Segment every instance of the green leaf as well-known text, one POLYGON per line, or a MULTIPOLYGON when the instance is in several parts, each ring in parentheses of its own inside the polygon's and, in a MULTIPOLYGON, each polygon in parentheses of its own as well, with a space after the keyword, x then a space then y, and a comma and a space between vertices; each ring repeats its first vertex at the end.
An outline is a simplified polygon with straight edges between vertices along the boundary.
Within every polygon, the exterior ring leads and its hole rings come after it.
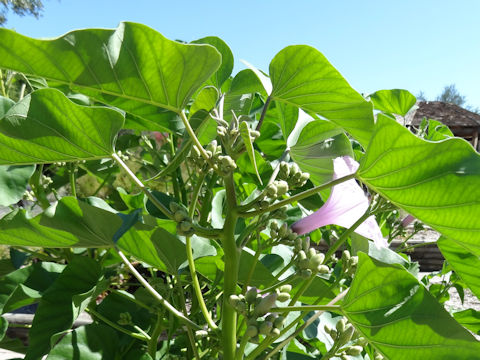
POLYGON ((254 286, 260 288, 261 286, 266 287, 274 283, 275 279, 270 271, 263 263, 259 261, 255 262, 255 257, 248 251, 244 247, 244 249, 241 253, 239 264, 238 282, 242 284, 246 281, 252 268, 254 267, 248 286, 254 286))
POLYGON ((14 104, 15 106, 15 102, 12 100, 8 98, 1 96, 0 97, 0 117, 1 119, 14 104))
POLYGON ((208 44, 214 46, 218 51, 221 55, 222 61, 220 66, 216 72, 212 75, 211 80, 214 86, 220 89, 222 85, 230 76, 232 72, 234 65, 234 58, 230 48, 222 39, 213 36, 209 36, 196 40, 191 43, 196 44, 208 44))
POLYGON ((166 266, 169 273, 176 274, 179 268, 187 259, 186 255, 185 244, 176 236, 161 228, 158 228, 152 235, 151 241, 152 241, 159 257, 166 266))
POLYGON ((171 116, 164 109, 175 112, 183 110, 192 96, 200 87, 217 69, 221 62, 221 56, 215 48, 209 45, 185 44, 169 40, 154 30, 144 25, 125 22, 113 30, 99 29, 90 29, 73 31, 53 40, 38 40, 26 37, 8 29, 0 29, 0 66, 27 74, 40 76, 48 80, 67 85, 77 91, 88 95, 99 101, 122 109, 138 117, 159 123, 159 128, 169 129, 171 116))
POLYGON ((50 352, 46 360, 62 360, 66 359, 87 360, 115 360, 118 356, 117 352, 120 344, 116 331, 110 327, 99 324, 91 324, 86 326, 82 326, 66 334, 50 352))
POLYGON ((416 102, 416 98, 409 91, 400 89, 394 89, 390 90, 380 90, 370 95, 370 99, 373 103, 375 109, 388 113, 399 114, 397 115, 405 116, 408 111, 414 106, 416 102))
POLYGON ((0 164, 26 164, 99 159, 111 156, 114 151, 114 142, 116 134, 123 124, 123 115, 117 111, 102 107, 86 107, 78 105, 72 102, 60 92, 54 89, 41 89, 30 94, 11 108, 0 121, 0 164))
POLYGON ((212 110, 215 106, 219 96, 218 91, 215 87, 207 86, 200 91, 195 99, 195 100, 190 109, 190 113, 193 114, 200 110, 205 110, 208 112, 212 110))
POLYGON ((353 89, 341 75, 318 50, 306 45, 297 45, 287 47, 278 53, 270 64, 270 75, 273 86, 272 99, 299 107, 306 111, 316 113, 342 127, 365 146, 370 139, 374 123, 371 103, 366 101, 362 96, 353 89))
POLYGON ((331 180, 333 175, 333 159, 337 157, 347 155, 353 157, 352 147, 348 138, 339 127, 327 121, 318 120, 309 123, 305 126, 300 135, 297 142, 291 149, 290 154, 294 160, 304 172, 308 172, 313 183, 317 185, 325 183, 331 180))
POLYGON ((360 164, 357 176, 361 181, 415 217, 448 237, 453 239, 472 250, 480 251, 480 229, 478 219, 480 215, 480 157, 468 142, 462 139, 453 138, 440 142, 431 142, 420 139, 389 117, 379 114, 374 135, 360 164))
POLYGON ((240 117, 239 131, 245 145, 246 150, 251 163, 255 171, 255 173, 261 185, 262 184, 263 184, 257 167, 256 158, 253 146, 252 137, 251 139, 250 129, 247 121, 243 121, 240 117))
POLYGON ((25 359, 28 360, 37 359, 48 352, 50 348, 50 338, 56 334, 65 330, 70 329, 74 321, 78 316, 86 307, 90 301, 96 297, 97 293, 96 287, 101 275, 101 269, 99 263, 87 257, 75 257, 71 261, 49 289, 44 294, 35 315, 29 334, 29 347, 25 359))
POLYGON ((23 166, 7 165, 5 166, 0 166, 0 206, 8 206, 16 203, 21 200, 27 188, 28 182, 35 170, 35 166, 23 166))
POLYGON ((359 265, 350 289, 341 307, 345 315, 360 333, 386 358, 391 360, 456 359, 477 359, 480 349, 480 344, 472 335, 453 319, 443 307, 435 300, 418 280, 398 264, 385 264, 370 258, 363 253, 359 253, 359 265))
POLYGON ((40 247, 108 247, 113 246, 113 236, 122 223, 121 218, 115 214, 90 205, 71 197, 64 197, 55 205, 51 207, 45 212, 31 219, 27 218, 26 213, 22 210, 12 212, 0 220, 0 244, 40 247))
POLYGON ((425 137, 426 140, 437 141, 441 141, 451 137, 454 137, 454 135, 448 127, 437 120, 429 119, 428 122, 428 133, 425 137))
POLYGON ((288 104, 280 102, 275 102, 275 107, 277 114, 277 121, 279 121, 283 136, 285 141, 286 141, 294 129, 296 124, 299 117, 299 110, 297 107, 288 105, 288 104))
POLYGON ((480 334, 480 312, 473 309, 469 309, 462 311, 453 313, 454 318, 463 326, 468 329, 474 333, 478 335, 480 334))
POLYGON ((64 265, 47 262, 41 262, 22 268, 11 273, 4 277, 0 281, 0 290, 2 295, 0 297, 0 313, 4 313, 11 312, 24 306, 27 306, 39 301, 43 293, 48 289, 65 267, 64 265))
POLYGON ((437 242, 438 247, 442 254, 458 275, 467 285, 472 292, 480 299, 480 279, 478 275, 478 271, 480 267, 480 252, 477 248, 471 249, 462 245, 462 243, 442 236, 437 242))

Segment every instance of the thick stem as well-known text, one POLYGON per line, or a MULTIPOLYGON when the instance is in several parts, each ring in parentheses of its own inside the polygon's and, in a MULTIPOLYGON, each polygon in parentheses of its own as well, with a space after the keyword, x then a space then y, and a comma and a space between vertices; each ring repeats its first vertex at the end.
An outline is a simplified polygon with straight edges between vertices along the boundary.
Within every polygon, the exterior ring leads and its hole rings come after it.
POLYGON ((231 306, 229 300, 230 296, 236 294, 238 275, 239 252, 235 240, 235 229, 238 217, 236 210, 237 203, 235 191, 235 187, 232 174, 224 178, 225 183, 227 212, 224 227, 224 234, 222 240, 225 266, 224 271, 224 287, 222 311, 222 337, 223 359, 228 360, 234 360, 237 342, 236 335, 236 327, 237 317, 235 309, 231 306))
MULTIPOLYGON (((285 199, 277 202, 264 209, 253 211, 239 213, 239 216, 244 217, 251 217, 264 214, 265 213, 270 212, 292 203, 296 201, 299 201, 315 194, 323 190, 334 186, 341 183, 355 178, 355 174, 351 174, 346 176, 315 187, 302 192, 285 199)), ((240 211, 246 208, 251 208, 251 203, 243 205, 244 206, 240 207, 240 211)))
POLYGON ((76 187, 76 176, 75 178, 76 167, 75 163, 69 163, 68 169, 69 171, 69 176, 71 191, 72 196, 75 197, 77 196, 76 187))
POLYGON ((201 327, 193 322, 185 316, 159 294, 135 268, 126 257, 119 249, 115 248, 116 251, 124 263, 129 269, 130 271, 152 296, 158 300, 166 309, 180 320, 190 326, 196 329, 201 329, 201 327))
POLYGON ((305 305, 301 306, 294 306, 278 307, 274 307, 269 310, 271 312, 277 312, 282 313, 294 311, 317 311, 321 310, 326 311, 335 311, 339 310, 339 306, 337 305, 305 305))

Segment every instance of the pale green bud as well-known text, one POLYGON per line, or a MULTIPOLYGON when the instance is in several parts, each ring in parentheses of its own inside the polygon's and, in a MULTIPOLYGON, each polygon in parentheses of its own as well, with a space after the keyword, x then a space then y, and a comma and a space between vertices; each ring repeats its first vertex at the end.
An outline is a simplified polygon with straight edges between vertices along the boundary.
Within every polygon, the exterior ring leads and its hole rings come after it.
POLYGON ((263 321, 265 322, 261 323, 258 330, 260 334, 267 335, 269 335, 273 327, 273 326, 272 322, 268 321, 263 321))
POLYGON ((351 346, 346 350, 346 354, 351 356, 355 356, 360 355, 363 349, 361 346, 351 346))
POLYGON ((257 336, 258 332, 258 328, 257 327, 253 325, 249 325, 246 329, 245 332, 245 336, 246 336, 250 338, 257 336))
POLYGON ((280 292, 279 291, 277 300, 281 302, 284 302, 289 300, 290 298, 290 294, 286 292, 280 292))

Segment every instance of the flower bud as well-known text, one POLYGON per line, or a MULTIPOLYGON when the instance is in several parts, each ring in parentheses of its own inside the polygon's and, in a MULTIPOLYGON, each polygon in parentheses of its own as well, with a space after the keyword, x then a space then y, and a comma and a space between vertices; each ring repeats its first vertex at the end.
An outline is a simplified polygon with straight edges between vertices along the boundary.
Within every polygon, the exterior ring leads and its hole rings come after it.
POLYGON ((276 180, 275 183, 277 190, 277 196, 281 196, 286 194, 287 193, 289 189, 288 187, 288 183, 282 180, 276 180))
POLYGON ((289 228, 288 230, 288 225, 285 223, 283 223, 281 227, 279 229, 278 234, 279 238, 283 238, 287 235, 289 228))
POLYGON ((262 298, 260 302, 255 307, 254 313, 258 316, 262 316, 266 314, 275 304, 278 295, 274 292, 269 294, 262 298))
POLYGON ((250 325, 246 328, 245 332, 245 336, 246 336, 250 338, 257 336, 258 332, 258 328, 254 325, 250 325))
POLYGON ((298 263, 299 268, 302 269, 309 269, 310 261, 309 259, 305 258, 306 259, 301 259, 298 263))
POLYGON ((281 302, 284 302, 289 300, 290 298, 290 294, 286 292, 280 292, 279 291, 277 300, 281 302))
POLYGON ((351 346, 346 350, 346 354, 351 356, 355 356, 360 355, 363 349, 361 346, 351 346))
POLYGON ((302 246, 304 251, 307 252, 310 247, 310 239, 309 237, 305 237, 303 240, 303 242, 302 246))
POLYGON ((281 178, 286 179, 288 178, 290 172, 290 168, 287 162, 282 161, 279 166, 279 174, 281 178))
POLYGON ((316 270, 319 274, 325 274, 329 273, 330 269, 329 270, 328 266, 324 265, 319 265, 316 270))
POLYGON ((353 326, 350 323, 346 328, 344 332, 340 333, 339 336, 338 340, 341 345, 345 344, 351 340, 354 330, 353 326))
POLYGON ((336 329, 339 333, 343 333, 345 331, 346 327, 346 320, 342 318, 336 324, 336 329))
POLYGON ((269 335, 273 327, 273 326, 272 322, 268 321, 265 321, 261 323, 258 329, 259 333, 263 335, 269 335))
POLYGON ((295 241, 294 246, 295 253, 296 252, 304 251, 302 249, 302 239, 299 237, 298 237, 293 241, 295 241))
POLYGON ((180 222, 184 220, 188 219, 188 214, 186 210, 184 209, 180 209, 176 211, 175 210, 173 217, 176 222, 180 222))
POLYGON ((231 295, 229 298, 229 302, 231 306, 235 308, 237 304, 240 300, 239 296, 235 295, 231 295))
POLYGON ((258 291, 256 287, 252 287, 246 292, 245 296, 245 300, 246 298, 247 303, 252 304, 254 303, 256 298, 257 298, 258 291))
POLYGON ((194 234, 193 224, 188 220, 185 220, 178 223, 177 224, 176 231, 177 229, 177 234, 181 236, 190 236, 194 234))
POLYGON ((281 292, 285 292, 289 293, 292 289, 292 285, 286 284, 279 287, 279 291, 281 292))
POLYGON ((274 328, 279 329, 281 329, 285 321, 285 317, 281 316, 278 316, 275 320, 273 324, 274 328))
POLYGON ((266 192, 267 196, 272 197, 270 198, 276 197, 277 193, 277 188, 275 184, 276 183, 271 183, 273 184, 269 184, 265 189, 265 194, 266 192))
POLYGON ((313 248, 309 248, 307 252, 307 257, 310 259, 316 255, 317 253, 317 251, 313 248))

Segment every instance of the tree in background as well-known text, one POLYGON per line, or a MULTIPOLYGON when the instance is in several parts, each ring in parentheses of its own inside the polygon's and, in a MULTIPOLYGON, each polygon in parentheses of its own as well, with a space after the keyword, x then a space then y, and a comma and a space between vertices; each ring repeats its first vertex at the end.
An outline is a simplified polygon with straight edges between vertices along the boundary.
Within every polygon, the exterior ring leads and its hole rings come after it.
POLYGON ((460 94, 455 85, 456 84, 451 84, 446 86, 445 86, 442 92, 439 96, 437 96, 436 100, 457 105, 461 107, 466 103, 466 97, 460 94))
POLYGON ((0 10, 0 26, 5 24, 7 20, 7 12, 12 11, 16 14, 22 16, 28 15, 32 15, 37 18, 41 15, 41 11, 43 10, 43 4, 41 0, 0 0, 1 9, 0 10))

